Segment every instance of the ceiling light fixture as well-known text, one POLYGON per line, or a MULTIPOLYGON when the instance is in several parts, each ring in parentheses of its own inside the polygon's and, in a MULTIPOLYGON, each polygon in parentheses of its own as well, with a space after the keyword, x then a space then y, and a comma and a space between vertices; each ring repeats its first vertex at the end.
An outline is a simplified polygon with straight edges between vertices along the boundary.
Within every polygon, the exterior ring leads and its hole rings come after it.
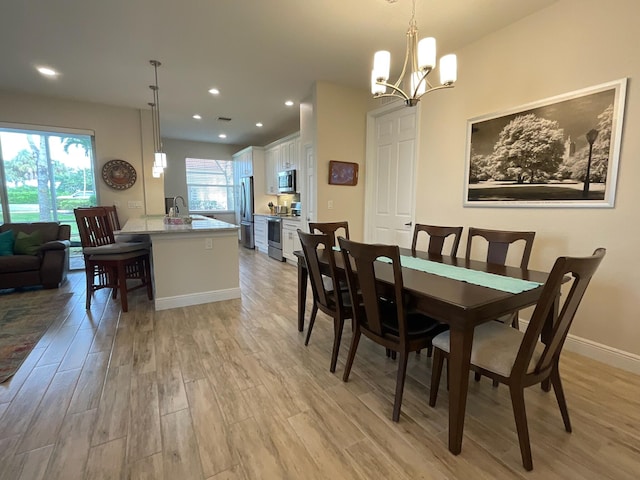
POLYGON ((208 90, 209 93, 213 95, 217 95, 221 92, 216 88, 212 88, 208 90))
POLYGON ((256 127, 260 127, 259 128, 263 127, 263 123, 259 122, 257 124, 256 122, 256 127))
POLYGON ((154 67, 155 77, 155 84, 149 86, 153 93, 153 102, 149 104, 152 110, 152 119, 154 146, 154 161, 152 171, 154 177, 158 179, 167 166, 166 154, 163 152, 160 125, 160 116, 159 93, 157 68, 161 66, 161 62, 154 60, 149 60, 150 64, 154 67))
POLYGON ((201 115, 197 114, 195 114, 191 117, 197 120, 201 120, 202 119, 201 115))
POLYGON ((457 78, 457 57, 452 54, 441 57, 439 66, 441 86, 432 86, 427 77, 436 66, 436 41, 434 37, 423 38, 418 42, 418 32, 415 17, 415 0, 413 0, 412 14, 407 32, 407 45, 406 54, 402 71, 397 81, 393 84, 388 83, 390 68, 390 51, 377 51, 374 56, 374 65, 371 76, 371 87, 374 98, 387 97, 401 97, 407 106, 415 106, 424 94, 437 90, 452 87, 457 78), (387 87, 392 89, 392 93, 386 93, 387 87), (403 90, 403 82, 407 83, 403 90), (408 79, 404 79, 406 73, 408 79))
POLYGON ((294 102, 290 100, 287 100, 285 103, 286 106, 290 107, 294 105, 294 102))
POLYGON ((46 67, 37 67, 38 72, 44 76, 53 77, 58 75, 58 72, 53 69, 46 67))
POLYGON ((227 138, 227 135, 223 133, 222 133, 217 136, 222 139, 223 139, 227 138))

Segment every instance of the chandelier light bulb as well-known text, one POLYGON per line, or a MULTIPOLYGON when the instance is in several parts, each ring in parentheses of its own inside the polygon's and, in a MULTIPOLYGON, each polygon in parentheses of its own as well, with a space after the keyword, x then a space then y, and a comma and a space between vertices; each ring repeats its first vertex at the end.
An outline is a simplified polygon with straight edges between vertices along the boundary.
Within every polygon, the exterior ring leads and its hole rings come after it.
POLYGON ((381 79, 386 82, 388 80, 390 71, 390 51, 379 51, 374 54, 374 62, 373 71, 375 75, 376 80, 381 79))
POLYGON ((386 87, 383 85, 377 83, 376 73, 375 70, 372 70, 371 77, 371 90, 372 94, 376 95, 377 94, 384 94, 386 91, 386 87))
POLYGON ((432 37, 427 37, 419 41, 418 46, 418 66, 420 70, 431 70, 435 68, 436 64, 436 39, 432 37))
POLYGON ((444 55, 440 60, 440 78, 441 84, 446 86, 451 85, 457 80, 457 58, 455 54, 444 55))

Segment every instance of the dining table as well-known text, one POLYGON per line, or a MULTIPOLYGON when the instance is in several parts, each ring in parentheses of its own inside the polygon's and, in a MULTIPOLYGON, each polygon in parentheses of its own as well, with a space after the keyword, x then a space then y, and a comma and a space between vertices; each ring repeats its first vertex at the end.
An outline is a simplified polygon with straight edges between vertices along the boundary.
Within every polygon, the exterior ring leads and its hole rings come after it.
MULTIPOLYGON (((542 286, 548 277, 548 273, 515 267, 493 264, 483 261, 440 255, 400 248, 401 256, 425 260, 438 264, 460 267, 463 275, 467 269, 471 274, 482 272, 535 283, 529 289, 514 293, 408 267, 402 266, 403 287, 408 308, 448 324, 450 329, 450 350, 448 363, 449 381, 449 430, 448 448, 455 455, 461 453, 469 377, 471 351, 475 326, 536 304, 542 292, 542 286)), ((298 262, 298 330, 303 332, 307 289, 307 271, 303 251, 295 251, 298 262)), ((374 268, 382 289, 392 288, 394 280, 392 264, 378 260, 374 268)), ((328 266, 327 255, 333 255, 339 272, 345 273, 342 255, 337 249, 328 249, 319 252, 320 263, 328 266)), ((549 337, 558 308, 550 312, 542 336, 542 341, 549 337)), ((542 388, 547 391, 551 388, 547 382, 542 388)))

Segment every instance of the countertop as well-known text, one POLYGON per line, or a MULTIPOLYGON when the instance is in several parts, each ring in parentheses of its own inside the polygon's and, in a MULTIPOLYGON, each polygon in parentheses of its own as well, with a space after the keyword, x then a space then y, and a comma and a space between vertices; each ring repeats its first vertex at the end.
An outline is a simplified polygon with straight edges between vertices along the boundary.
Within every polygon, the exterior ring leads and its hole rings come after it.
POLYGON ((254 217, 258 216, 265 217, 276 217, 280 218, 284 220, 290 220, 298 222, 300 222, 302 218, 301 216, 294 216, 290 214, 280 215, 268 213, 254 213, 254 217))
POLYGON ((191 224, 175 225, 168 225, 163 223, 164 216, 158 215, 156 216, 148 216, 129 219, 120 232, 130 234, 147 234, 191 232, 209 232, 237 231, 239 227, 225 222, 200 215, 190 215, 193 220, 191 224))

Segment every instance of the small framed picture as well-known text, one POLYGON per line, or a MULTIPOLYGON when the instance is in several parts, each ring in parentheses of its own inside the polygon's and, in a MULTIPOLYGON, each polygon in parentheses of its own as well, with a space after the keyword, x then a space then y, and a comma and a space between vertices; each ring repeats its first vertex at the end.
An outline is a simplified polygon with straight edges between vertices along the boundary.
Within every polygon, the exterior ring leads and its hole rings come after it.
POLYGON ((331 160, 329 163, 329 178, 328 183, 331 185, 341 185, 356 186, 358 179, 358 169, 359 165, 357 163, 337 161, 331 160))

